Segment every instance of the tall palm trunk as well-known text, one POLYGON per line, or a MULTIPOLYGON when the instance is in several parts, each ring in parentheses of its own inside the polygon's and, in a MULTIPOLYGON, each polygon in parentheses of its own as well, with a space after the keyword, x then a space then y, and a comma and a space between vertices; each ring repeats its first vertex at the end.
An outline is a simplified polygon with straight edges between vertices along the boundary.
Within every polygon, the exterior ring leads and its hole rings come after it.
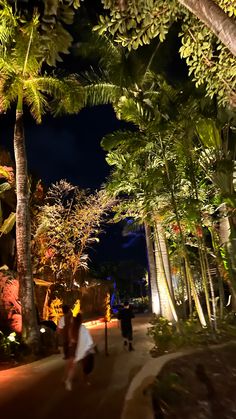
POLYGON ((229 275, 229 271, 226 266, 226 264, 222 255, 219 242, 219 234, 218 229, 214 228, 214 223, 212 223, 212 225, 208 227, 208 229, 211 235, 211 239, 214 252, 216 259, 218 274, 218 285, 219 289, 220 305, 220 318, 223 318, 225 301, 224 283, 225 281, 228 285, 230 290, 231 288, 231 281, 229 275))
POLYGON ((169 258, 168 254, 167 245, 164 232, 162 227, 159 222, 155 222, 155 228, 154 226, 155 234, 155 254, 156 264, 157 282, 160 300, 161 315, 170 321, 178 321, 178 317, 176 312, 173 295, 173 290, 171 276, 170 271, 169 258))
POLYGON ((155 314, 159 315, 160 313, 160 303, 159 294, 157 286, 156 267, 153 242, 151 235, 151 227, 146 223, 144 223, 145 231, 146 245, 147 249, 148 263, 149 268, 150 284, 151 299, 152 311, 155 314))
POLYGON ((181 243, 184 260, 185 261, 186 275, 191 291, 195 304, 199 319, 202 327, 206 327, 206 322, 201 303, 199 299, 194 281, 194 279, 191 268, 188 254, 186 246, 183 232, 182 227, 180 222, 180 218, 175 195, 174 190, 173 184, 170 173, 169 168, 169 164, 165 154, 165 150, 162 143, 160 138, 160 144, 162 148, 163 154, 163 158, 165 165, 166 173, 167 177, 168 185, 170 192, 171 201, 175 215, 177 224, 179 229, 180 239, 180 243, 181 243))
POLYGON ((192 299, 191 290, 187 275, 186 265, 184 257, 181 257, 182 261, 181 265, 183 273, 184 283, 186 288, 186 292, 188 301, 188 314, 191 319, 193 315, 193 308, 192 299))
POLYGON ((230 242, 230 237, 231 229, 229 217, 227 215, 227 209, 226 204, 222 204, 220 208, 220 216, 221 214, 220 223, 219 233, 220 239, 220 246, 223 246, 228 257, 230 266, 229 271, 230 273, 229 278, 229 282, 228 282, 231 294, 232 300, 232 307, 235 312, 236 308, 236 295, 235 272, 235 264, 234 259, 235 261, 235 256, 233 251, 233 247, 230 242))
POLYGON ((231 52, 236 57, 236 23, 234 19, 229 17, 216 3, 215 1, 211 0, 177 0, 188 9, 206 25, 221 41, 231 52))
POLYGON ((29 203, 29 194, 27 172, 27 163, 25 147, 25 141, 23 119, 23 112, 21 104, 18 103, 18 108, 16 112, 16 117, 14 135, 14 147, 16 167, 16 188, 17 198, 16 221, 16 236, 17 258, 17 269, 20 287, 20 297, 22 309, 22 330, 24 341, 31 347, 33 351, 36 351, 39 346, 39 330, 37 322, 36 310, 34 302, 34 294, 31 264, 31 235, 30 226, 29 203))

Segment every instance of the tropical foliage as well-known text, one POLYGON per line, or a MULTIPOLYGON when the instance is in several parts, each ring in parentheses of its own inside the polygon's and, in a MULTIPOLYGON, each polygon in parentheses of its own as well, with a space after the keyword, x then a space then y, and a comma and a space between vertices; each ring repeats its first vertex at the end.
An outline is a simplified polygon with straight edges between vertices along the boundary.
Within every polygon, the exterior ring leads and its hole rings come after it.
POLYGON ((104 190, 91 194, 72 185, 66 181, 61 181, 51 186, 51 187, 46 195, 45 204, 41 206, 38 213, 35 227, 34 244, 34 258, 35 272, 42 274, 46 269, 50 269, 55 275, 57 281, 66 282, 67 288, 72 288, 80 270, 88 268, 88 250, 95 242, 99 241, 98 235, 101 231, 101 224, 105 218, 113 203, 113 199, 109 197, 104 190))
POLYGON ((3 213, 2 208, 1 199, 4 195, 5 192, 13 188, 14 184, 14 172, 12 167, 8 166, 0 166, 0 178, 4 179, 4 180, 0 185, 0 237, 4 234, 8 234, 12 229, 15 223, 15 213, 11 212, 9 216, 5 219, 3 219, 3 213))
POLYGON ((179 32, 182 44, 180 51, 181 58, 185 58, 191 75, 197 86, 206 85, 206 94, 211 97, 217 96, 221 104, 229 104, 234 107, 236 106, 236 64, 235 59, 236 51, 234 47, 236 43, 236 23, 235 18, 236 10, 234 1, 208 1, 201 0, 201 2, 170 0, 164 2, 160 0, 123 1, 103 0, 104 7, 109 10, 107 14, 100 16, 99 24, 95 28, 100 34, 109 33, 114 36, 116 41, 130 50, 148 44, 156 37, 160 42, 164 42, 175 21, 182 26, 179 32), (226 34, 225 40, 221 38, 221 34, 226 34), (227 41, 231 40, 231 48, 227 41), (201 13, 205 14, 204 18, 201 13))
MULTIPOLYGON (((62 47, 61 51, 65 52, 64 46, 59 42, 53 30, 49 33, 42 35, 40 14, 36 11, 29 17, 16 13, 6 0, 0 0, 0 19, 1 23, 0 38, 0 111, 7 111, 14 104, 16 108, 16 112, 14 136, 14 147, 16 166, 16 192, 17 196, 16 225, 17 269, 20 282, 20 294, 22 305, 23 335, 27 343, 36 349, 39 345, 39 334, 37 330, 37 322, 33 296, 33 286, 31 265, 30 244, 31 237, 30 228, 29 199, 29 189, 27 169, 27 161, 25 147, 24 120, 24 109, 26 105, 36 122, 40 123, 45 112, 49 110, 49 103, 53 99, 59 101, 63 98, 65 104, 69 105, 70 101, 80 101, 81 96, 77 89, 78 85, 73 77, 60 79, 46 73, 44 64, 50 61, 50 50, 58 56, 58 48, 62 47)), ((57 34, 58 25, 53 25, 57 34)), ((62 102, 59 109, 62 110, 62 102)))
MULTIPOLYGON (((218 269, 225 280, 234 288, 235 280, 222 258, 224 245, 221 241, 220 233, 216 227, 220 217, 217 213, 219 205, 232 200, 235 192, 231 177, 225 173, 227 165, 232 174, 233 154, 227 149, 225 156, 222 144, 225 126, 220 130, 212 118, 207 118, 212 111, 204 108, 203 104, 191 98, 174 91, 159 79, 159 94, 150 93, 148 104, 151 110, 147 110, 146 103, 140 103, 139 99, 122 98, 122 102, 119 102, 119 116, 136 124, 139 128, 139 132, 119 132, 111 134, 103 140, 102 145, 108 151, 107 160, 114 168, 108 187, 112 193, 125 198, 119 209, 119 217, 131 216, 142 222, 150 223, 154 228, 154 244, 157 238, 155 232, 158 225, 165 229, 170 247, 168 252, 172 257, 172 263, 177 259, 178 274, 183 276, 187 296, 190 288, 202 326, 205 322, 199 296, 204 291, 209 322, 216 321, 215 287, 211 273, 213 268, 218 269), (196 278, 192 271, 193 266, 201 272, 201 286, 197 288, 196 278), (169 92, 168 98, 162 106, 160 90, 169 92), (185 117, 187 110, 191 116, 187 122, 185 117), (213 243, 218 243, 218 248, 212 249, 213 243), (166 113, 168 101, 170 112, 166 113), (214 262, 217 254, 217 268, 214 262), (208 238, 211 233, 212 245, 208 238)), ((234 129, 228 122, 229 136, 233 138, 234 129)), ((164 284, 158 283, 159 293, 162 293, 164 284)), ((164 263, 164 259, 160 260, 157 264, 164 263)), ((227 210, 224 217, 230 215, 227 210)), ((234 235, 234 226, 230 230, 234 235)), ((226 241, 229 247, 229 236, 226 241)), ((233 260, 230 266, 235 266, 233 260)))

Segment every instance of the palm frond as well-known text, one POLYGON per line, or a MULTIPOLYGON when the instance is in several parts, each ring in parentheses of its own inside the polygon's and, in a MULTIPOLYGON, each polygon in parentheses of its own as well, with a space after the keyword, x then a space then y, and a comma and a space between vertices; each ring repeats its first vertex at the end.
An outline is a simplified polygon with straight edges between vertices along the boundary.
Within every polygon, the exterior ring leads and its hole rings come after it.
POLYGON ((116 149, 123 144, 124 144, 124 148, 129 149, 127 148, 132 147, 133 152, 135 148, 135 143, 137 148, 139 146, 142 144, 143 140, 143 136, 140 132, 128 131, 119 130, 105 136, 101 141, 101 145, 104 150, 109 152, 113 150, 114 149, 116 149))
POLYGON ((80 42, 73 47, 74 53, 85 58, 95 58, 99 61, 102 68, 108 70, 114 65, 118 65, 121 63, 122 53, 123 53, 122 49, 119 45, 114 43, 109 37, 104 35, 102 36, 95 32, 89 32, 89 40, 84 42, 80 42))
POLYGON ((46 96, 37 88, 37 84, 34 79, 30 79, 32 80, 27 80, 24 84, 24 99, 25 103, 29 106, 30 111, 37 123, 41 123, 42 117, 42 116, 46 111, 48 106, 46 96))
POLYGON ((143 104, 131 98, 128 98, 124 96, 121 96, 119 101, 115 108, 116 113, 119 119, 123 119, 128 122, 130 122, 138 126, 139 126, 141 130, 152 118, 153 114, 152 113, 152 109, 144 103, 143 104))
POLYGON ((5 111, 9 109, 13 102, 14 103, 17 99, 18 93, 21 88, 22 88, 22 84, 21 81, 15 73, 11 73, 5 74, 3 72, 0 79, 0 111, 3 110, 5 111))
POLYGON ((58 78, 54 76, 46 76, 36 77, 33 79, 39 91, 47 95, 52 100, 50 104, 51 111, 55 116, 59 115, 63 113, 76 113, 85 106, 86 100, 86 93, 83 87, 79 83, 77 79, 74 75, 70 75, 72 76, 62 78, 58 78))
POLYGON ((118 86, 108 83, 100 83, 84 87, 85 97, 86 102, 85 104, 89 106, 94 106, 102 104, 115 103, 118 101, 122 93, 122 89, 118 86))
POLYGON ((4 54, 5 52, 5 48, 8 42, 11 38, 14 33, 15 28, 17 25, 17 19, 14 15, 11 7, 6 0, 0 0, 0 55, 4 54))

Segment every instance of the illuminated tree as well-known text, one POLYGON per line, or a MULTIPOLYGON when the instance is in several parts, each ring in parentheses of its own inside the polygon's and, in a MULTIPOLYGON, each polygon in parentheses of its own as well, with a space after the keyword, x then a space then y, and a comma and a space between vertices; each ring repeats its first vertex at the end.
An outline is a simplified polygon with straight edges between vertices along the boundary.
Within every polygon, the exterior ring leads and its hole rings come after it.
POLYGON ((143 41, 144 44, 148 43, 148 39, 160 34, 163 38, 168 30, 168 26, 183 13, 184 9, 179 5, 183 5, 187 9, 210 29, 235 56, 236 54, 236 22, 232 17, 236 16, 234 0, 197 0, 167 0, 165 3, 160 0, 139 0, 135 1, 123 0, 101 0, 105 8, 110 10, 110 14, 112 19, 109 25, 114 32, 119 32, 124 42, 128 31, 132 29, 134 40, 143 41), (142 31, 133 30, 138 28, 142 31), (138 35, 136 37, 134 32, 138 35))
POLYGON ((8 234, 12 229, 15 223, 15 212, 11 212, 11 213, 4 221, 3 216, 1 201, 1 196, 7 191, 13 188, 14 184, 14 172, 12 167, 8 166, 1 166, 0 164, 0 178, 2 178, 6 181, 0 184, 0 237, 4 234, 8 234))
POLYGON ((108 10, 108 14, 102 15, 99 23, 95 28, 101 34, 108 32, 115 37, 116 42, 129 49, 136 49, 140 46, 148 44, 156 37, 161 43, 165 41, 167 34, 175 21, 182 25, 179 33, 182 44, 180 51, 181 58, 185 58, 190 74, 197 86, 204 85, 207 93, 211 98, 216 95, 220 104, 236 107, 236 63, 235 59, 236 51, 236 9, 234 0, 169 0, 165 1, 159 0, 143 0, 118 2, 114 0, 103 0, 104 7, 108 10))
POLYGON ((32 279, 30 246, 31 240, 29 206, 29 191, 25 145, 24 122, 24 109, 26 105, 37 123, 41 122, 42 115, 49 110, 50 99, 59 100, 63 98, 65 106, 69 105, 71 99, 79 101, 81 96, 76 89, 78 85, 73 78, 61 79, 45 74, 43 65, 50 56, 49 52, 57 41, 52 30, 50 41, 41 35, 39 15, 35 14, 28 21, 21 16, 16 16, 6 1, 0 0, 0 107, 1 111, 9 109, 12 105, 16 105, 16 112, 14 136, 14 147, 16 167, 16 191, 17 195, 16 226, 17 268, 20 284, 20 297, 22 305, 23 336, 27 344, 37 350, 39 343, 39 335, 33 296, 33 283, 32 279))
POLYGON ((61 181, 50 188, 46 197, 46 204, 41 207, 38 214, 36 224, 36 230, 34 240, 34 256, 35 268, 38 273, 44 272, 45 268, 50 268, 56 275, 57 281, 64 282, 69 289, 73 287, 78 271, 88 268, 88 256, 87 251, 90 246, 99 240, 98 236, 101 231, 101 224, 114 201, 102 190, 93 194, 89 194, 65 181, 61 181))

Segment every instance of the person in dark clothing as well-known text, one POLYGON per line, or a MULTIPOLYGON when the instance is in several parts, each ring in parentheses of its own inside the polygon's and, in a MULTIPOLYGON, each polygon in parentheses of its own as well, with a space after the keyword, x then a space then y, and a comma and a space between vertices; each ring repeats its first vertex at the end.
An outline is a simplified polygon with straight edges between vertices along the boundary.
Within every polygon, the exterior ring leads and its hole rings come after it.
POLYGON ((63 315, 58 322, 57 331, 59 333, 62 335, 63 346, 64 358, 65 360, 69 358, 69 328, 73 318, 71 310, 69 306, 67 305, 63 305, 62 307, 63 315))
POLYGON ((132 318, 134 318, 134 315, 129 305, 129 302, 125 302, 123 308, 119 311, 118 316, 119 321, 120 319, 122 337, 124 338, 124 346, 128 345, 128 349, 129 351, 133 351, 134 349, 132 345, 133 336, 132 323, 132 318))

